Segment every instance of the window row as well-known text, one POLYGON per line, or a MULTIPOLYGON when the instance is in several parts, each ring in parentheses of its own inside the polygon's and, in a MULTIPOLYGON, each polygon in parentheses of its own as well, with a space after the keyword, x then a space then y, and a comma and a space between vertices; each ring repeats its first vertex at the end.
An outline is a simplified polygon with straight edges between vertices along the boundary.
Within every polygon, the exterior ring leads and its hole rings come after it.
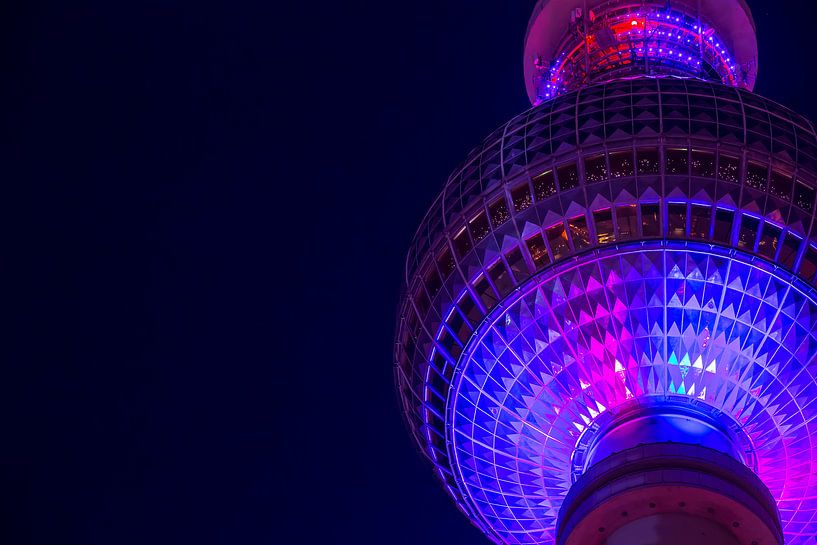
MULTIPOLYGON (((710 151, 667 148, 662 154, 656 147, 601 154, 585 158, 582 166, 586 183, 590 184, 616 178, 645 175, 692 176, 717 179, 738 184, 743 179, 748 187, 760 191, 767 192, 780 199, 791 202, 804 211, 812 212, 817 194, 816 190, 795 179, 791 174, 772 169, 765 164, 748 161, 743 165, 739 157, 723 153, 716 154, 710 151)), ((510 190, 510 204, 501 194, 469 220, 453 238, 453 247, 458 257, 463 258, 477 244, 511 217, 511 207, 517 212, 521 212, 534 204, 554 195, 559 191, 568 191, 580 185, 580 166, 574 162, 552 169, 512 186, 510 190)), ((446 250, 438 256, 438 269, 444 278, 454 270, 454 257, 446 250)))
MULTIPOLYGON (((705 204, 669 202, 665 204, 655 202, 608 207, 576 216, 544 228, 525 239, 523 245, 513 247, 470 282, 471 290, 462 294, 455 310, 447 317, 440 341, 450 356, 456 361, 473 328, 501 300, 513 289, 534 273, 575 253, 591 247, 644 239, 660 239, 699 240, 737 248, 777 263, 813 282, 817 273, 817 248, 812 244, 807 244, 799 261, 803 238, 763 218, 705 204)), ((440 275, 433 266, 413 296, 420 315, 424 316, 443 284, 440 275)), ((444 250, 448 257, 446 269, 454 267, 449 251, 444 250)))

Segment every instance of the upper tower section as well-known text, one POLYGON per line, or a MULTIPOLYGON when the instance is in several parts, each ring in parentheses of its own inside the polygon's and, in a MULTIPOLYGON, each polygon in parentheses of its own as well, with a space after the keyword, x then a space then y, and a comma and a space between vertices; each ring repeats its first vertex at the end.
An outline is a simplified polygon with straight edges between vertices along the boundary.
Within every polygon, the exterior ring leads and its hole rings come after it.
POLYGON ((524 73, 528 96, 534 105, 567 91, 574 90, 589 84, 640 75, 672 75, 696 78, 752 90, 757 74, 757 44, 754 22, 750 11, 744 0, 631 1, 625 0, 539 0, 528 25, 524 54, 524 73))

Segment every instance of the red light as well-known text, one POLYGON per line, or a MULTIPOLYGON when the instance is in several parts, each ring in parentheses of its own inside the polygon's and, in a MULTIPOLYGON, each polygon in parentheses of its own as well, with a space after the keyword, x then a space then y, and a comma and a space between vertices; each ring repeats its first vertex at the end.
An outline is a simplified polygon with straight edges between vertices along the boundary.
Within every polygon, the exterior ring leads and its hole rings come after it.
POLYGON ((631 23, 632 26, 637 26, 638 23, 637 20, 632 20, 631 23))

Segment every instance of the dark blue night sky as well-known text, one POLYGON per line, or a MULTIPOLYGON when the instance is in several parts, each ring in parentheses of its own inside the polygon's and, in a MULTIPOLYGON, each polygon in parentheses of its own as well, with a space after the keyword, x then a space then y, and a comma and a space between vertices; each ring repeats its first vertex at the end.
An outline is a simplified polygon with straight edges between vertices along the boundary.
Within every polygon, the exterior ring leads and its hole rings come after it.
MULTIPOLYGON (((3 213, 4 326, 0 404, 3 426, 0 543, 66 545, 322 543, 440 545, 488 543, 453 506, 412 444, 401 420, 392 379, 392 346, 403 259, 414 230, 450 171, 491 130, 528 107, 521 72, 522 40, 534 1, 314 2, 280 6, 273 2, 80 2, 20 2, 0 8, 3 213)), ((814 5, 750 0, 759 31, 760 73, 756 91, 817 121, 814 5)))

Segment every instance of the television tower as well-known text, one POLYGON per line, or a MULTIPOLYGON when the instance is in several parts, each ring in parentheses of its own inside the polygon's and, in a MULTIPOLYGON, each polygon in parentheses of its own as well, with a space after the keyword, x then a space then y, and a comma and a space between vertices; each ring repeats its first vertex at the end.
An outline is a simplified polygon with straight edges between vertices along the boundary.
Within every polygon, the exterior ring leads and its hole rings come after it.
POLYGON ((523 62, 527 91, 533 106, 489 135, 450 177, 420 225, 408 255, 396 336, 395 377, 411 432, 458 508, 496 544, 589 545, 807 545, 817 537, 817 368, 817 138, 813 125, 797 113, 752 93, 758 67, 754 21, 744 0, 637 1, 539 0, 528 26, 523 62))

